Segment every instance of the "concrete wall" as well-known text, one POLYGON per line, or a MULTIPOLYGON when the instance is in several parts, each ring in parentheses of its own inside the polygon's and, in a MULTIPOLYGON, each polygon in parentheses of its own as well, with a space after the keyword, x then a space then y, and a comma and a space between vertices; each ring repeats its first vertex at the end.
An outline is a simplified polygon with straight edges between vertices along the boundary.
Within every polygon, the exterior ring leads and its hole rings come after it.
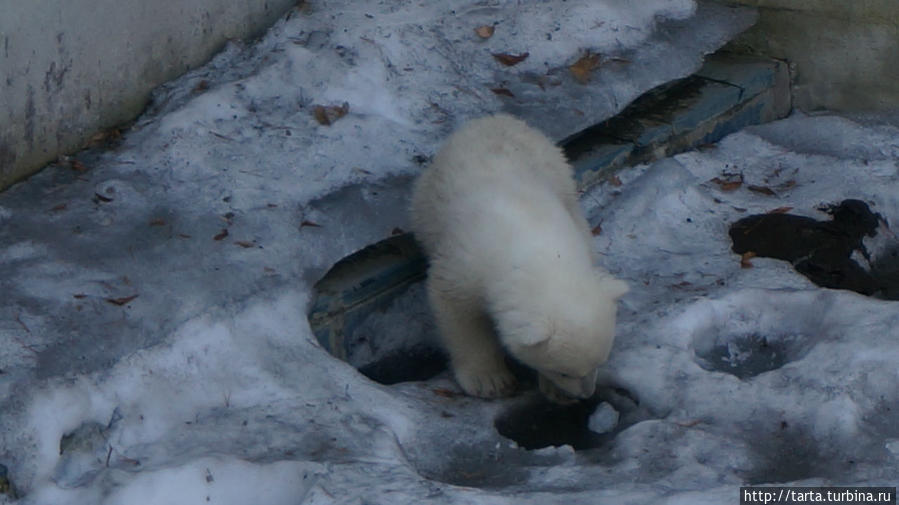
POLYGON ((899 109, 899 4, 898 0, 738 0, 734 3, 757 6, 760 10, 759 22, 730 46, 737 51, 765 55, 791 62, 794 105, 806 111, 825 109, 840 111, 859 111, 899 109))
POLYGON ((133 119, 143 108, 151 89, 206 61, 230 38, 246 38, 260 34, 288 9, 297 4, 296 0, 0 0, 0 189, 36 171, 60 154, 76 151, 92 136, 99 131, 133 119))

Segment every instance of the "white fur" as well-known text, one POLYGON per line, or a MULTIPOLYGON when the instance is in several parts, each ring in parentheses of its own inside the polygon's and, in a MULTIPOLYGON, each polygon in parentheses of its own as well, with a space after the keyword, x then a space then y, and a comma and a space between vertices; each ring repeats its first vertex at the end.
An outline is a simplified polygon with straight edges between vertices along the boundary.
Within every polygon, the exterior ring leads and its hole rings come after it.
POLYGON ((628 290, 626 284, 594 265, 592 234, 580 208, 571 169, 559 148, 537 131, 509 115, 498 115, 473 121, 452 135, 414 186, 411 210, 414 232, 430 258, 428 295, 458 383, 469 394, 482 397, 505 396, 515 389, 515 380, 505 365, 503 349, 540 373, 540 389, 551 399, 562 402, 573 397, 587 397, 593 394, 597 367, 607 359, 614 337, 616 300, 628 290))

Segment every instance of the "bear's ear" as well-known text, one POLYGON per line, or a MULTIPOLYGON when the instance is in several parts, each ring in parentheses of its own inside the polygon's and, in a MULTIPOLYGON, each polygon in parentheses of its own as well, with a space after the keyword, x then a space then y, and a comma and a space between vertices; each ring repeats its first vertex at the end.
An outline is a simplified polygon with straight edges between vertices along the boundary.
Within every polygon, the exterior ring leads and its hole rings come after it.
POLYGON ((550 318, 546 318, 525 326, 521 330, 516 336, 517 343, 527 346, 534 346, 548 341, 555 332, 555 322, 550 318))
POLYGON ((617 300, 618 299, 629 291, 629 286, 623 281, 606 275, 600 277, 599 282, 601 291, 613 300, 617 300))
POLYGON ((540 344, 549 340, 550 336, 551 335, 540 332, 526 332, 518 336, 517 340, 519 344, 526 346, 534 346, 540 344))

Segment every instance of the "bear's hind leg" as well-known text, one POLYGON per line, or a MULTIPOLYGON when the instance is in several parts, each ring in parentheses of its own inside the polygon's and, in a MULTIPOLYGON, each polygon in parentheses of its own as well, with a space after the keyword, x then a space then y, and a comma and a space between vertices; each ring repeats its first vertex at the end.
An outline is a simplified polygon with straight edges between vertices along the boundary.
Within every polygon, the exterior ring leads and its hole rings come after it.
POLYGON ((428 284, 428 292, 432 308, 445 346, 448 351, 456 380, 465 392, 470 395, 485 398, 495 398, 511 394, 516 389, 516 380, 505 364, 503 350, 497 340, 490 320, 480 308, 471 303, 460 302, 445 294, 430 278, 428 284))

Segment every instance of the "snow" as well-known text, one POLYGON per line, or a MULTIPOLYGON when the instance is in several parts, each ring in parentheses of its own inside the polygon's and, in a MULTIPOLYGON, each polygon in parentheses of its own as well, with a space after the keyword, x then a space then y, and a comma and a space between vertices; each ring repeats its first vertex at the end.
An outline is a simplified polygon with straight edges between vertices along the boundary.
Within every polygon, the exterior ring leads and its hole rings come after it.
POLYGON ((591 415, 588 420, 588 426, 590 430, 599 433, 607 433, 613 430, 619 421, 619 414, 617 410, 607 402, 602 402, 591 415))
MULTIPOLYGON (((408 182, 448 132, 467 118, 498 110, 513 111, 558 140, 615 113, 646 89, 696 70, 703 56, 751 22, 751 13, 679 0, 632 2, 611 0, 517 5, 346 1, 291 14, 251 47, 232 44, 211 63, 156 91, 152 109, 115 145, 78 154, 83 173, 61 162, 0 195, 0 460, 26 504, 207 503, 454 503, 489 504, 598 503, 719 503, 736 500, 741 483, 884 484, 898 474, 899 309, 893 303, 816 287, 781 261, 755 257, 747 270, 730 250, 727 225, 743 216, 790 205, 792 212, 824 219, 819 205, 859 197, 889 221, 899 214, 899 129, 884 120, 800 116, 733 134, 718 145, 621 172, 622 186, 598 186, 582 198, 592 224, 603 224, 595 243, 605 266, 632 285, 619 310, 618 338, 602 379, 639 401, 612 405, 621 417, 599 449, 576 451, 567 446, 527 451, 495 432, 494 419, 536 396, 534 392, 494 403, 461 396, 447 373, 427 381, 384 386, 370 381, 317 345, 306 317, 314 283, 340 258, 405 226, 408 182), (629 60, 609 63, 587 86, 573 81, 565 69, 587 49, 629 60), (350 113, 328 127, 316 124, 311 107, 346 103, 350 113), (724 172, 742 172, 744 186, 728 193, 710 181, 724 172), (518 67, 499 67, 490 52, 531 53, 518 67), (494 37, 482 42, 472 31, 481 24, 497 25, 494 37), (754 359, 751 348, 762 336, 773 354, 754 359), (498 85, 514 91, 513 101, 489 91, 498 85), (769 186, 775 196, 748 191, 748 184, 769 186)), ((394 307, 412 319, 406 327, 395 311, 370 325, 408 336, 409 328, 425 327, 420 288, 394 307)), ((896 244, 881 237, 871 248, 876 260, 896 244)))

